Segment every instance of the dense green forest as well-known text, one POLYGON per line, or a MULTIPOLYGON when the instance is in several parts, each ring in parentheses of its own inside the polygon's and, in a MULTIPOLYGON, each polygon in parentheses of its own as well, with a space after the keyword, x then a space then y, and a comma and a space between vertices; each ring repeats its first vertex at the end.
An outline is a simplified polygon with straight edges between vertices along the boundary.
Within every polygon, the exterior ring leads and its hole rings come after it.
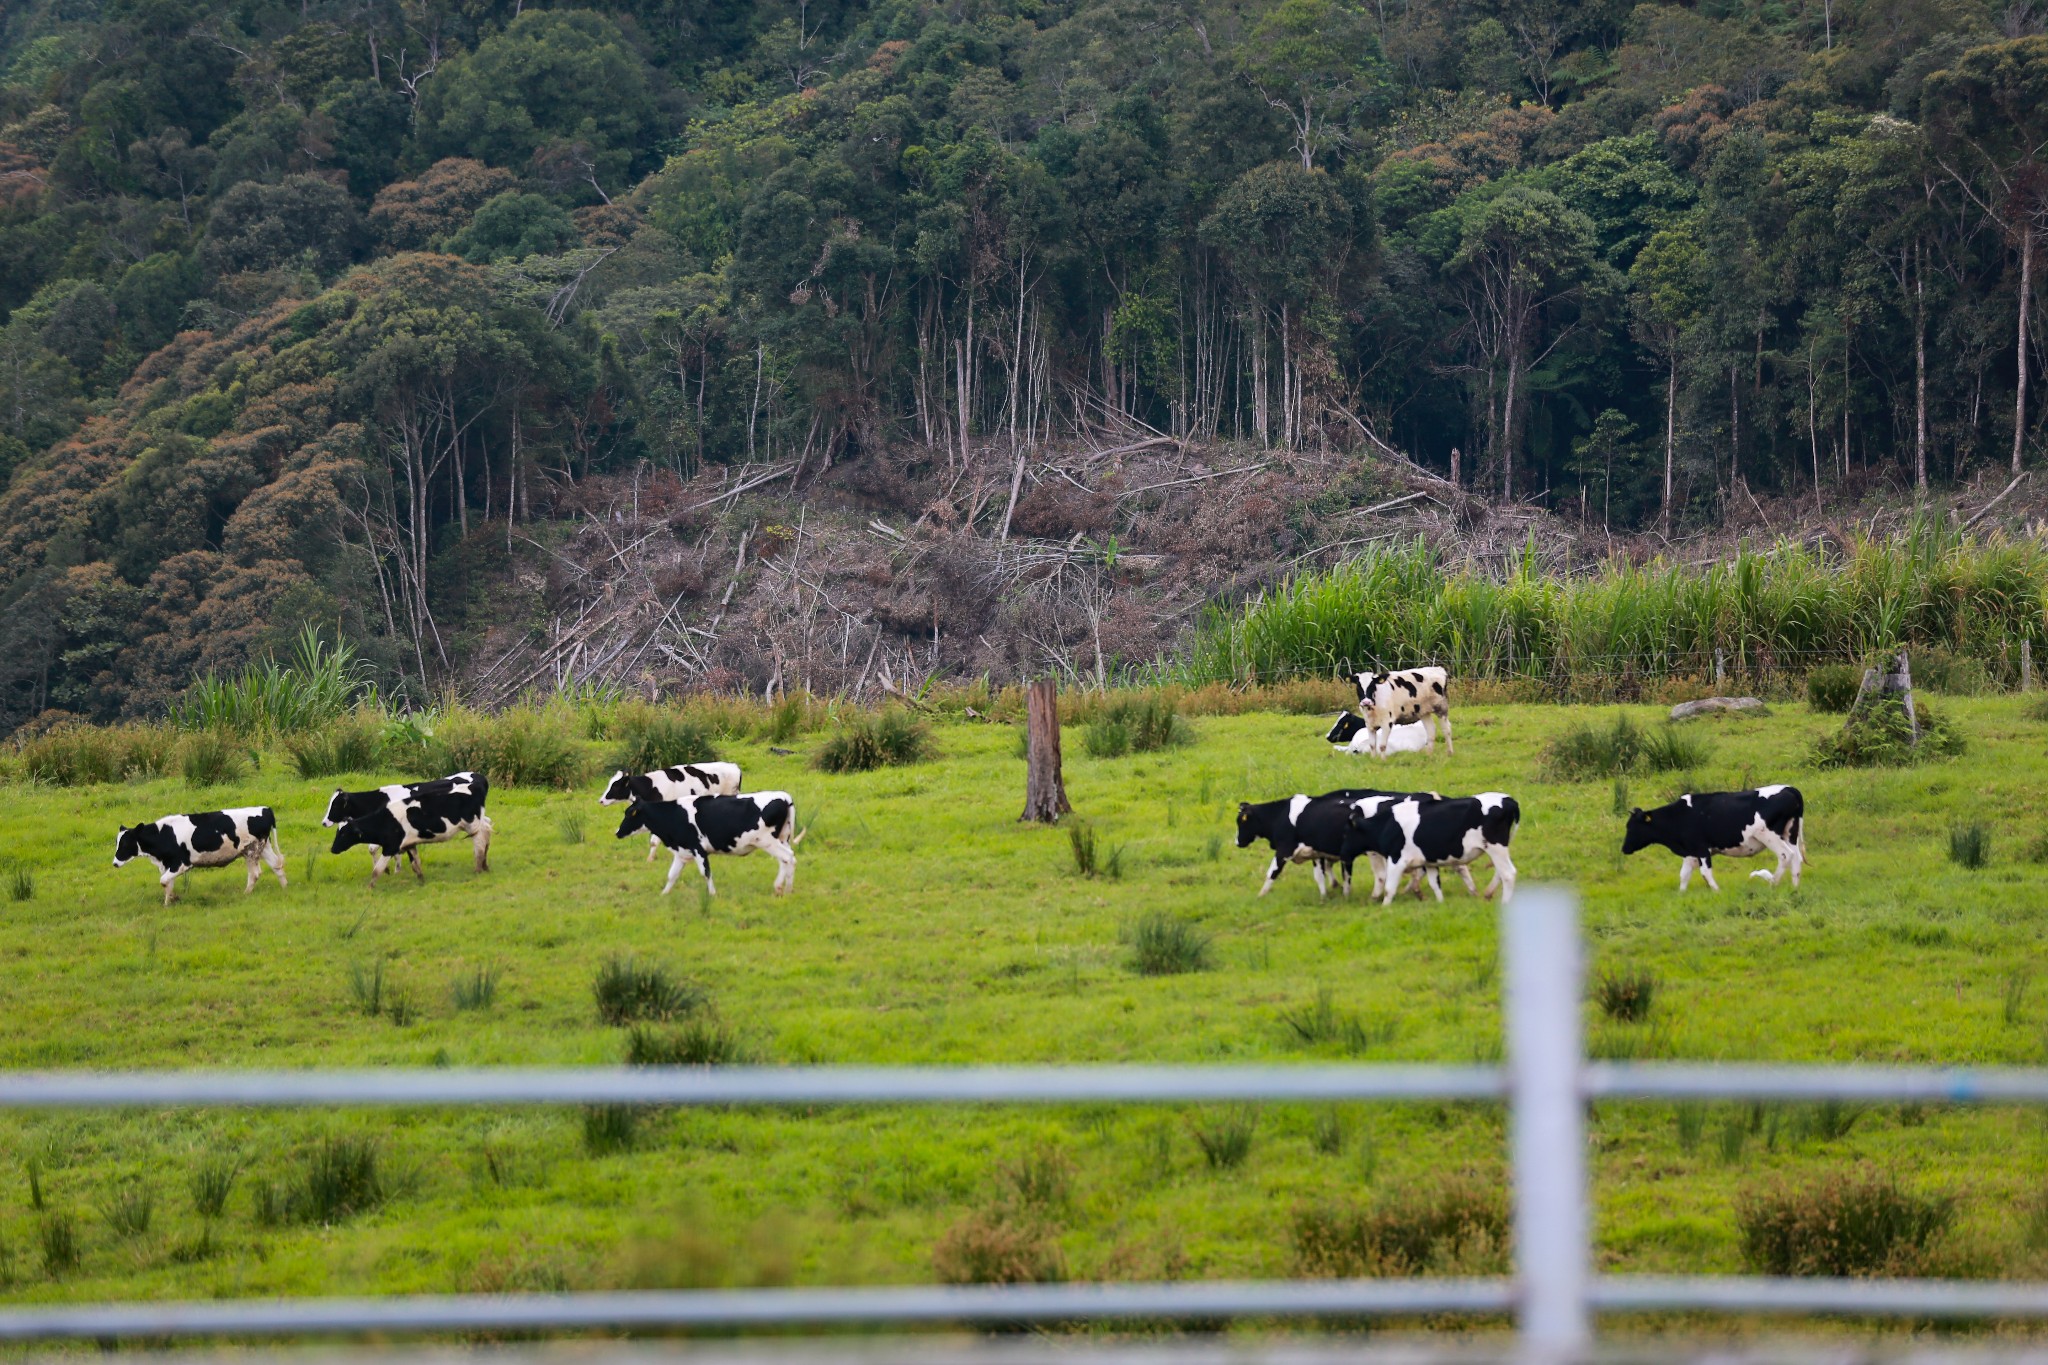
MULTIPOLYGON (((636 0, 578 9, 502 0, 12 0, 0 28, 0 731, 48 707, 101 717, 160 705, 200 669, 235 666, 311 618, 335 622, 389 668, 425 680, 452 664, 444 624, 514 553, 514 526, 576 511, 580 482, 630 472, 685 480, 716 466, 780 460, 846 470, 906 449, 933 467, 1115 432, 1276 447, 1399 448, 1485 497, 1532 500, 1616 528, 1701 524, 1754 495, 1937 485, 2023 466, 2039 439, 2035 238, 2048 222, 2048 13, 2034 0, 1705 0, 1698 4, 1466 0, 636 0)), ((1016 483, 967 529, 1007 538, 1016 483)))

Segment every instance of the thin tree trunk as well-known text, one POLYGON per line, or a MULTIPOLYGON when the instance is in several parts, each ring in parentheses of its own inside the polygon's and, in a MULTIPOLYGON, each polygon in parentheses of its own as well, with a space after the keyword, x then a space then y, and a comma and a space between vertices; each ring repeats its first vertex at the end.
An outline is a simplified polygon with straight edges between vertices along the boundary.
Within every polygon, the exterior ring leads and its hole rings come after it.
MULTIPOLYGON (((1816 514, 1821 514, 1822 500, 1816 418, 1816 403, 1817 365, 1809 363, 1809 392, 1808 413, 1813 477, 1816 500, 1816 514)), ((1814 358, 1810 349, 1809 359, 1811 363, 1814 358)))
POLYGON ((1027 800, 1021 820, 1054 824, 1072 809, 1064 790, 1061 767, 1060 726, 1055 682, 1049 678, 1030 683, 1027 689, 1027 800))
POLYGON ((1915 487, 1924 496, 1928 485, 1927 456, 1928 432, 1924 278, 1924 264, 1920 259, 1920 249, 1916 243, 1915 256, 1916 425, 1915 452, 1915 487))
POLYGON ((2030 317, 2032 247, 2034 228, 2031 217, 2022 229, 2021 252, 2021 274, 2016 351, 2017 373, 2015 423, 2010 471, 2015 475, 2021 472, 2026 429, 2027 391, 2029 378, 2028 363, 2028 333, 2030 317))
POLYGON ((1513 496, 1513 469, 1515 402, 1520 373, 1519 366, 1520 354, 1519 335, 1510 344, 1508 377, 1503 402, 1500 438, 1502 461, 1503 498, 1511 500, 1513 496))
POLYGON ((1673 476, 1675 456, 1675 405, 1678 374, 1678 356, 1676 344, 1674 340, 1667 389, 1667 415, 1662 507, 1662 518, 1665 529, 1669 530, 1673 495, 1673 476))

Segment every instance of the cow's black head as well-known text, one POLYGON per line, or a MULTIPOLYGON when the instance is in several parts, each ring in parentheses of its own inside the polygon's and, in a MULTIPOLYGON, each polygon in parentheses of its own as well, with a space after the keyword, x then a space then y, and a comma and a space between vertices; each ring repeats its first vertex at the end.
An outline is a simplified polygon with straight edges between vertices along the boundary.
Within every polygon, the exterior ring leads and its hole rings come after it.
POLYGON ((646 829, 645 813, 640 803, 636 801, 629 805, 615 836, 622 839, 646 829))
POLYGON ((1325 737, 1327 742, 1334 744, 1348 744, 1358 733, 1367 728, 1364 721, 1352 712, 1346 711, 1341 713, 1325 737))
POLYGON ((1237 848, 1246 848, 1251 846, 1259 836, 1259 831, 1252 825, 1252 807, 1250 803, 1241 802, 1238 809, 1236 843, 1237 848))
POLYGON ((344 817, 342 809, 345 792, 341 789, 335 789, 321 821, 324 827, 333 827, 341 823, 344 817))
POLYGON ((1631 810, 1626 826, 1622 851, 1625 855, 1634 853, 1657 842, 1657 832, 1655 828, 1653 814, 1638 807, 1631 810))
POLYGON ((117 839, 116 851, 113 860, 113 866, 118 867, 135 858, 142 855, 139 838, 140 827, 132 828, 121 825, 117 839))
POLYGON ((340 823, 331 846, 331 852, 337 854, 359 845, 371 842, 356 820, 351 819, 340 823))
POLYGON ((611 778, 600 799, 600 804, 609 805, 629 799, 629 774, 624 770, 617 770, 611 778))

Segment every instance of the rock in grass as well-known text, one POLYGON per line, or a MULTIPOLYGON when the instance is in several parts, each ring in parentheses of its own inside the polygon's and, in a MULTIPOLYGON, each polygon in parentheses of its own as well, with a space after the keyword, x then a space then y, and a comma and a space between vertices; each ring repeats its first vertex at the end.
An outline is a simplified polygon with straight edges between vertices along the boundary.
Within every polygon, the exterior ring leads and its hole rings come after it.
POLYGON ((1760 699, 1753 697, 1710 697, 1678 704, 1671 709, 1669 719, 1677 721, 1708 713, 1735 711, 1769 715, 1768 709, 1760 699))

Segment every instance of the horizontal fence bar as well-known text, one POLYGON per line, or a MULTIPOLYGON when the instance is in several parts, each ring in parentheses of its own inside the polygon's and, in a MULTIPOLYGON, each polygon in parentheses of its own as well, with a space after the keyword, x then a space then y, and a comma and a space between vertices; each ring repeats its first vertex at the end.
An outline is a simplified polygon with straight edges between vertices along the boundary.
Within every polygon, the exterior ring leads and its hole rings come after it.
POLYGON ((1776 1100, 1829 1099, 1963 1103, 2048 1103, 2048 1068, 1921 1068, 1859 1065, 1753 1064, 1590 1063, 1582 1071, 1581 1089, 1588 1098, 1730 1098, 1776 1100))
POLYGON ((1600 1312, 1695 1311, 1782 1314, 1838 1314, 1867 1316, 1964 1318, 2048 1317, 2048 1283, 1909 1279, 1874 1279, 1612 1276, 1597 1278, 1588 1296, 1593 1307, 1600 1312))
POLYGON ((1514 1286, 1505 1278, 1180 1282, 1162 1283, 661 1291, 543 1295, 471 1295, 148 1303, 0 1309, 0 1342, 111 1339, 500 1331, 783 1327, 796 1325, 1094 1320, 1384 1316, 1438 1313, 1506 1313, 1516 1304, 1514 1286))
POLYGON ((559 1069, 411 1069, 283 1072, 0 1072, 0 1109, 209 1106, 239 1107, 554 1104, 744 1104, 991 1103, 1401 1100, 1502 1098, 1505 1080, 1497 1067, 1414 1065, 1164 1067, 1160 1066, 774 1067, 559 1069))

